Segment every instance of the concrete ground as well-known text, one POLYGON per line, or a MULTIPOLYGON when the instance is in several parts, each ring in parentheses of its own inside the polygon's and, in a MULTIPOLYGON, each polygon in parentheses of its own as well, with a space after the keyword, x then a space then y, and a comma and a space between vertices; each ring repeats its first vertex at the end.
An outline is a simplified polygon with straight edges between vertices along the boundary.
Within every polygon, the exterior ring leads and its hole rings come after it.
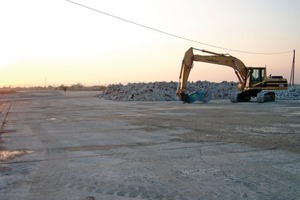
POLYGON ((121 102, 107 101, 96 97, 97 92, 26 91, 1 96, 1 118, 0 153, 0 199, 26 199, 30 200, 45 199, 91 200, 96 199, 158 199, 162 200, 173 199, 183 200, 200 199, 300 199, 300 101, 279 101, 260 104, 253 102, 232 104, 229 100, 214 100, 206 104, 183 104, 179 102, 121 102))

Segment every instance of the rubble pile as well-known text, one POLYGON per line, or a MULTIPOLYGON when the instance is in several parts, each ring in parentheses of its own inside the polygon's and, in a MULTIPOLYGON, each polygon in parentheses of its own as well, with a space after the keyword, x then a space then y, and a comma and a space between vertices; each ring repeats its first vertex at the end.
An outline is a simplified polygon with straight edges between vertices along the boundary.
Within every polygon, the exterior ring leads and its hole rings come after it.
MULTIPOLYGON (((116 84, 108 85, 106 89, 99 97, 109 100, 120 101, 178 101, 178 97, 176 94, 178 83, 176 82, 151 82, 149 83, 129 83, 126 85, 120 84, 116 84)), ((205 81, 199 81, 195 82, 187 82, 186 92, 188 93, 196 91, 206 91, 210 93, 212 99, 228 99, 231 93, 237 91, 237 83, 224 81, 220 83, 217 83, 205 81)), ((277 100, 300 100, 300 84, 295 86, 291 86, 288 90, 275 91, 277 100)))
POLYGON ((102 94, 101 97, 102 97, 108 100, 123 101, 171 101, 178 100, 178 98, 176 94, 177 84, 176 82, 152 82, 150 83, 130 83, 126 85, 118 84, 109 85, 106 89, 102 94))
POLYGON ((279 100, 300 100, 300 85, 293 85, 295 86, 290 86, 289 85, 288 90, 283 90, 275 91, 276 95, 276 99, 279 100))

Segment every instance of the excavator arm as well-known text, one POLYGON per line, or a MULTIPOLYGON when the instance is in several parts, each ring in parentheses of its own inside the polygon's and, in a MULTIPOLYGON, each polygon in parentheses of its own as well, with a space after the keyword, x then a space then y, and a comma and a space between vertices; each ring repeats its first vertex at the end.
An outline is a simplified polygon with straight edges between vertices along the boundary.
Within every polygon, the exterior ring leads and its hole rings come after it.
POLYGON ((191 47, 185 54, 183 59, 179 77, 179 82, 178 87, 176 92, 180 99, 181 101, 185 94, 186 93, 184 93, 189 75, 191 70, 193 67, 193 62, 195 61, 208 63, 213 64, 224 65, 233 68, 236 75, 239 81, 239 85, 238 86, 240 90, 244 90, 245 86, 247 69, 243 62, 237 58, 234 57, 227 54, 221 54, 208 51, 194 48, 191 47), (193 50, 197 50, 211 55, 195 55, 193 51, 193 50))

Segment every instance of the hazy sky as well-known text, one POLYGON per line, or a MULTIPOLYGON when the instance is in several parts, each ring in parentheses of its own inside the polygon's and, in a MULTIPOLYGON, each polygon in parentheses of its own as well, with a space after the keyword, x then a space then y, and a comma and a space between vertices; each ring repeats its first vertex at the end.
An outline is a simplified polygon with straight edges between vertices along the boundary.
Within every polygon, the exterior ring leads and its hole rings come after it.
MULTIPOLYGON (((178 81, 182 58, 189 46, 221 53, 228 53, 240 59, 248 66, 267 66, 268 73, 275 75, 282 75, 289 80, 292 62, 292 50, 296 48, 296 65, 295 82, 300 84, 300 70, 298 62, 300 47, 300 0, 294 0, 162 0, 71 0, 78 3, 115 16, 162 31, 208 44, 230 49, 254 52, 281 52, 290 51, 289 53, 272 55, 249 54, 231 51, 184 40, 141 27, 74 4, 65 0, 0 0, 0 7, 0 86, 38 86, 51 85, 58 86, 62 84, 68 85, 80 83, 87 85, 92 85, 116 83, 166 81, 178 81)), ((225 81, 238 81, 233 71, 230 67, 195 63, 189 81, 206 80, 217 82, 225 81)))

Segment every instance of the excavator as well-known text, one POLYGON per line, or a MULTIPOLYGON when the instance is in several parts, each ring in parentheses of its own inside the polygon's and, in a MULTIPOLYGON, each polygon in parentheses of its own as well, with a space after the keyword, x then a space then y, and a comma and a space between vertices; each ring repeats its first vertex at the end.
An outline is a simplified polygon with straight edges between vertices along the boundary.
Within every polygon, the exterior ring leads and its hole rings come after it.
POLYGON ((287 79, 281 76, 277 76, 267 75, 266 67, 246 67, 244 63, 239 59, 228 54, 223 54, 195 48, 191 47, 186 52, 183 59, 181 68, 180 73, 178 87, 176 93, 179 97, 179 99, 185 103, 192 103, 196 101, 201 101, 204 103, 208 101, 207 95, 207 91, 201 91, 189 93, 185 92, 188 79, 190 72, 193 67, 194 61, 227 66, 233 68, 236 75, 238 79, 238 91, 231 94, 230 99, 231 102, 249 102, 252 98, 256 98, 257 102, 261 103, 275 100, 275 94, 274 90, 286 90, 288 86, 287 79), (198 55, 194 54, 194 50, 200 51, 209 55, 198 55))

